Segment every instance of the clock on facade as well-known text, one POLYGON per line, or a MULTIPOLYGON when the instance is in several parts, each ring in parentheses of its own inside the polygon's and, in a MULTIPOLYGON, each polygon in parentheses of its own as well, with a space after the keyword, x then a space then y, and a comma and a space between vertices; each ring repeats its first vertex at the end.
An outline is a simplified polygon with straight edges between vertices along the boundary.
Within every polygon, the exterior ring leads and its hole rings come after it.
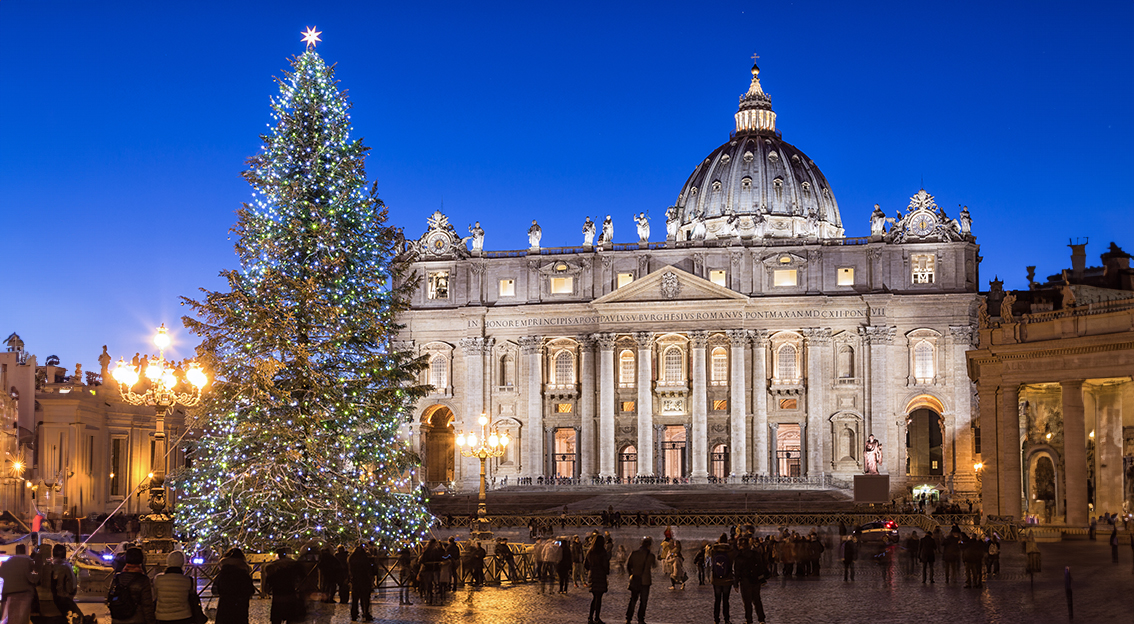
POLYGON ((933 230, 936 223, 936 219, 932 215, 925 212, 921 212, 914 216, 910 224, 910 231, 917 236, 922 237, 929 235, 933 230))

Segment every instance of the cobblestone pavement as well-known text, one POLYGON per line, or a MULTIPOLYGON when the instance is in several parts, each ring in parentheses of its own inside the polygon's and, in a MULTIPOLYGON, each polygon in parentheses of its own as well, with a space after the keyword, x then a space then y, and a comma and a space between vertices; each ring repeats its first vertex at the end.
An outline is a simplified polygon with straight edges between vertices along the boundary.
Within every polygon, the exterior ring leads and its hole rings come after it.
MULTIPOLYGON (((1001 573, 987 582, 983 589, 964 589, 961 583, 944 584, 943 568, 937 563, 937 583, 923 586, 919 575, 905 574, 898 565, 880 565, 870 560, 857 562, 855 583, 842 582, 841 568, 827 567, 819 579, 774 579, 762 590, 768 623, 861 623, 880 624, 918 622, 958 624, 981 623, 999 624, 1069 622, 1063 579, 1064 566, 1072 566, 1075 623, 1134 623, 1134 572, 1129 545, 1120 550, 1120 564, 1111 563, 1109 548, 1103 540, 1041 544, 1044 571, 1035 577, 1033 587, 1024 571, 1024 558, 1019 544, 1007 543, 1002 556, 1001 573)), ((569 595, 541 594, 537 583, 460 590, 438 606, 425 606, 415 594, 412 606, 398 606, 397 593, 376 594, 373 611, 377 622, 394 624, 453 623, 500 624, 585 623, 590 596, 584 589, 572 587, 569 595)), ((712 623, 712 587, 697 585, 695 572, 684 590, 668 591, 668 580, 656 576, 647 615, 648 624, 712 623)), ((622 623, 628 598, 624 575, 611 577, 611 591, 604 596, 603 619, 611 624, 622 623)), ((317 605, 322 608, 307 621, 311 624, 349 624, 349 608, 345 605, 317 605)), ((253 601, 252 622, 267 623, 268 600, 253 601)), ((740 596, 734 591, 731 598, 732 622, 744 622, 740 596)), ((83 605, 84 611, 106 611, 102 605, 83 605)))

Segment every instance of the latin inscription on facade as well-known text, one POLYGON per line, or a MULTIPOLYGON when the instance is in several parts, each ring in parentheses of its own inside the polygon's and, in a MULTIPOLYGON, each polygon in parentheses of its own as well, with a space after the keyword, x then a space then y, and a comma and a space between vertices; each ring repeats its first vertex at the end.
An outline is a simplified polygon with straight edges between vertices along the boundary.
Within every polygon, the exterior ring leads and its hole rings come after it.
MULTIPOLYGON (((802 319, 866 319, 868 315, 867 310, 860 308, 852 309, 818 309, 694 312, 674 312, 589 315, 557 317, 487 319, 484 323, 485 329, 523 328, 541 326, 601 325, 627 323, 667 323, 689 321, 749 320, 802 319)), ((873 317, 885 316, 885 308, 870 308, 869 315, 873 317)), ((467 319, 467 328, 481 328, 481 319, 467 319)))

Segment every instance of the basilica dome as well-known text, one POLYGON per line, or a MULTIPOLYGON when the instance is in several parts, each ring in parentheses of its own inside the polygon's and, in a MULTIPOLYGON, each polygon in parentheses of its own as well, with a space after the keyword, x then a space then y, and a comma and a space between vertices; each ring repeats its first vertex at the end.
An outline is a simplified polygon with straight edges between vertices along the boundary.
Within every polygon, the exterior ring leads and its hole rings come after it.
POLYGON ((770 96, 763 92, 759 80, 759 68, 753 64, 750 88, 741 98, 736 118, 736 129, 729 141, 717 148, 696 167, 682 188, 675 206, 680 220, 678 240, 711 240, 737 237, 747 239, 774 238, 842 238, 844 233, 836 200, 826 179, 813 161, 797 148, 783 140, 775 127, 776 115, 772 109, 770 96))

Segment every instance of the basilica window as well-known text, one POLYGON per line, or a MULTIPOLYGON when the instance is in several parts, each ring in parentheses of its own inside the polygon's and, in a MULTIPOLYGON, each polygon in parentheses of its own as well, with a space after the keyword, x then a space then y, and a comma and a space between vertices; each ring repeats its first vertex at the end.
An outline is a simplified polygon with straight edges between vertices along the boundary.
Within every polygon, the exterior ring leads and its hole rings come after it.
POLYGON ((663 360, 664 367, 663 370, 664 375, 663 381, 669 384, 684 383, 684 355, 681 349, 676 346, 671 346, 665 350, 663 360))
POLYGON ((573 277, 567 276, 569 277, 554 277, 550 279, 551 294, 573 294, 573 277))
POLYGON ((843 379, 849 379, 854 378, 854 349, 848 345, 844 345, 839 348, 837 356, 837 370, 838 378, 843 379))
POLYGON ((775 379, 781 383, 798 383, 800 377, 798 370, 798 352, 794 345, 788 344, 781 346, 777 353, 775 371, 775 379))
POLYGON ((427 295, 428 299, 440 300, 449 298, 449 271, 434 271, 427 274, 427 295))
POLYGON ((918 383, 932 383, 936 374, 935 367, 934 347, 927 339, 916 343, 914 347, 914 377, 918 383))
POLYGON ((634 274, 631 272, 622 272, 617 274, 617 288, 622 288, 622 287, 631 283, 634 281, 634 274))
POLYGON ((499 296, 504 297, 508 297, 515 296, 515 279, 501 279, 499 282, 499 296))
POLYGON ((796 269, 777 269, 773 271, 773 285, 779 287, 793 287, 798 285, 798 274, 796 269))
POLYGON ((722 386, 728 384, 728 357, 727 350, 723 347, 717 347, 713 349, 711 356, 711 385, 718 386, 722 386))
POLYGON ((727 287, 727 274, 725 270, 710 270, 709 275, 710 281, 713 283, 723 287, 727 287))
POLYGON ((559 385, 569 385, 575 383, 574 374, 574 361, 573 354, 569 351, 564 350, 559 352, 554 359, 554 384, 559 385))
POLYGON ((631 388, 635 386, 636 369, 634 352, 628 349, 621 352, 619 358, 619 381, 620 387, 627 388, 631 388))
POLYGON ((854 286, 854 268, 848 267, 837 268, 837 285, 842 286, 854 286))
POLYGON ((915 254, 911 256, 912 274, 912 282, 915 284, 931 284, 935 282, 935 254, 915 254))
POLYGON ((434 394, 442 394, 446 392, 448 385, 448 363, 447 359, 444 355, 436 354, 430 361, 430 383, 433 387, 434 394))

